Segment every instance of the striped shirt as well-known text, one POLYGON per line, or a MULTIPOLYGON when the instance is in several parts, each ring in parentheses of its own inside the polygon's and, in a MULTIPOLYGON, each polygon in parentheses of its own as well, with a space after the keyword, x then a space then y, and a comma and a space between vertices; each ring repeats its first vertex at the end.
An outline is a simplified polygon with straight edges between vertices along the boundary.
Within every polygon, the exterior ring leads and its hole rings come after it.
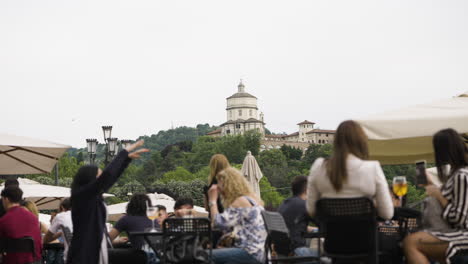
POLYGON ((449 245, 446 252, 447 263, 450 264, 450 258, 454 256, 459 250, 468 250, 468 167, 456 170, 453 174, 442 187, 441 190, 442 195, 447 199, 448 203, 441 215, 454 230, 450 232, 429 232, 441 240, 449 242, 449 245))

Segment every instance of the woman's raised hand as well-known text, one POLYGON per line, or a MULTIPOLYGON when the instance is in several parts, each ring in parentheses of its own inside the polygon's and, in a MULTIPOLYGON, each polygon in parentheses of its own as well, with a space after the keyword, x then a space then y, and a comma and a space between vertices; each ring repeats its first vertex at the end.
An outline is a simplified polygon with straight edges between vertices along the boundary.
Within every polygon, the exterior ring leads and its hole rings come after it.
POLYGON ((140 140, 135 143, 128 146, 126 149, 129 152, 128 157, 132 159, 137 159, 141 157, 141 153, 149 152, 151 150, 144 148, 139 148, 143 146, 144 142, 144 140, 140 140))

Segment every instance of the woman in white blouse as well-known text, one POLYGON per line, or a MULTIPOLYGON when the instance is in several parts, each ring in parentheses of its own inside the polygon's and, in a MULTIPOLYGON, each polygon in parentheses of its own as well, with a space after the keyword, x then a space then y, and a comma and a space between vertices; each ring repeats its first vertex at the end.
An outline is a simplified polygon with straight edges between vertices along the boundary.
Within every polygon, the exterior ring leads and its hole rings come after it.
POLYGON ((390 219, 393 217, 394 209, 387 182, 381 167, 378 161, 367 161, 368 155, 367 137, 359 124, 351 120, 340 123, 335 136, 332 156, 329 159, 319 158, 314 162, 311 168, 308 183, 307 211, 313 217, 315 214, 315 209, 316 201, 321 198, 338 198, 367 197, 374 200, 377 210, 379 216, 385 219, 390 219))

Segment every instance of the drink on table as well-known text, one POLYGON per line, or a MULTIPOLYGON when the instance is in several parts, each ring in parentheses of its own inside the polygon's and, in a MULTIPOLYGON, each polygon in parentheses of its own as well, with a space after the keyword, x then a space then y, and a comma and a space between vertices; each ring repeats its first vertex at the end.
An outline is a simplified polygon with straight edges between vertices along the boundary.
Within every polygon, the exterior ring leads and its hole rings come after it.
POLYGON ((392 187, 394 194, 398 196, 401 202, 403 196, 407 194, 408 187, 407 184, 406 177, 404 176, 397 176, 393 178, 393 183, 392 187))
POLYGON ((146 211, 148 219, 150 219, 152 222, 152 227, 150 231, 151 232, 156 232, 157 230, 154 225, 154 219, 155 221, 158 217, 158 208, 155 206, 149 206, 147 203, 147 207, 146 211))

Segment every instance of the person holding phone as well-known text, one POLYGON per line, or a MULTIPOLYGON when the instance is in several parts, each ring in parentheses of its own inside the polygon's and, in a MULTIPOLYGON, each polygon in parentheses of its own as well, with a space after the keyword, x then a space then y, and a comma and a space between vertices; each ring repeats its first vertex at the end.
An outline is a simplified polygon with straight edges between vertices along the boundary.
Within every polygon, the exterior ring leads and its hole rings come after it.
POLYGON ((406 237, 403 244, 405 253, 407 259, 407 263, 429 263, 429 260, 435 260, 443 263, 447 262, 450 263, 450 258, 456 254, 459 250, 468 250, 468 214, 468 150, 460 135, 454 129, 445 129, 436 133, 433 138, 433 146, 435 155, 435 159, 439 178, 443 184, 441 188, 429 183, 425 188, 427 195, 435 198, 440 204, 442 208, 442 217, 452 229, 444 232, 424 231, 414 233, 406 237))
MULTIPOLYGON (((209 165, 210 169, 210 173, 208 179, 208 186, 204 189, 205 201, 205 208, 209 213, 210 211, 208 204, 208 191, 210 187, 214 184, 217 184, 217 181, 216 176, 219 172, 223 170, 231 167, 229 162, 225 155, 221 154, 216 154, 211 157, 209 165)), ((219 197, 218 198, 217 204, 218 210, 221 214, 224 210, 223 206, 219 197)), ((210 216, 211 218, 211 214, 210 212, 210 216)))

